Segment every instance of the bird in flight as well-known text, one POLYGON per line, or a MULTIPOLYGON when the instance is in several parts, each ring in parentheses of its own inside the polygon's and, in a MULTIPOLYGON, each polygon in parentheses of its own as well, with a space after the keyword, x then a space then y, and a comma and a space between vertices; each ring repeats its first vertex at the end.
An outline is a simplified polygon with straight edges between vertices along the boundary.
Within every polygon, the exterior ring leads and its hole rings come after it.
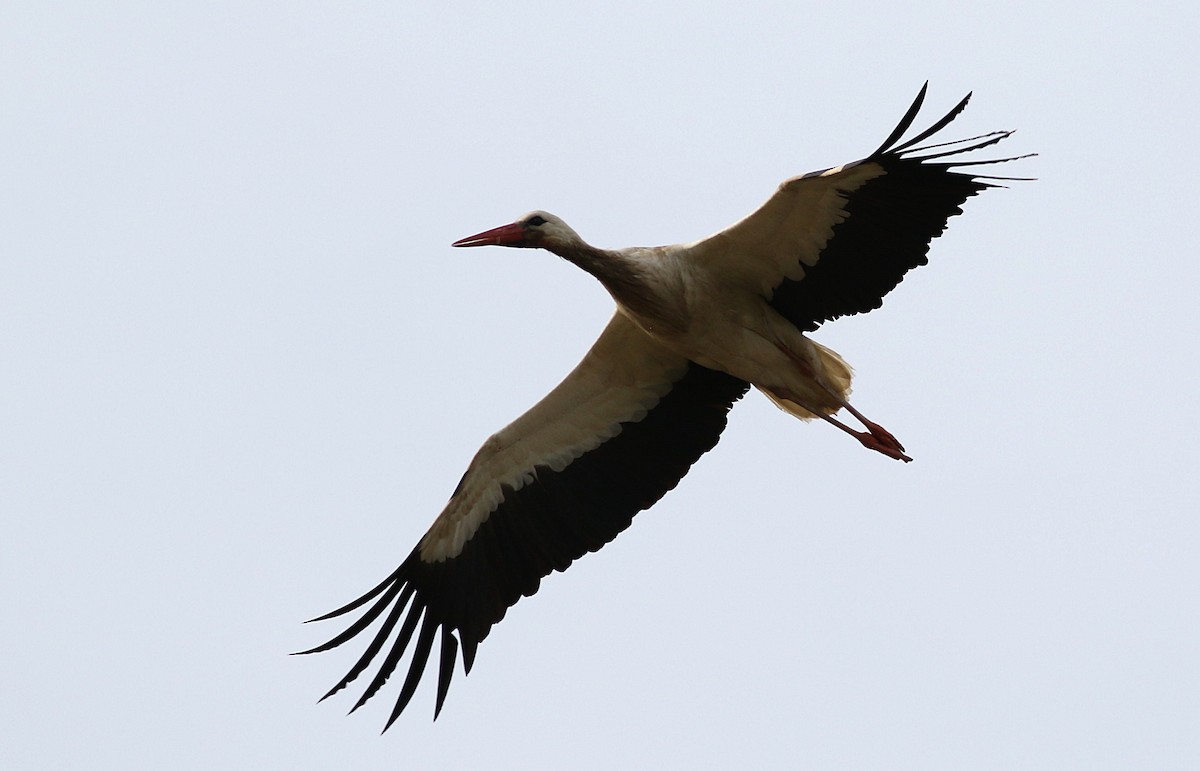
POLYGON ((927 83, 891 135, 866 159, 788 179, 759 209, 725 230, 689 244, 609 250, 591 246, 559 218, 541 211, 453 243, 456 247, 499 246, 546 249, 597 277, 616 302, 615 314, 577 367, 535 406, 484 442, 441 513, 398 569, 363 596, 312 621, 332 619, 365 608, 358 620, 327 642, 302 653, 324 652, 348 642, 381 620, 360 658, 323 699, 346 687, 382 655, 381 663, 352 712, 380 690, 411 646, 411 660, 385 731, 408 705, 438 642, 435 720, 442 708, 461 649, 464 672, 470 672, 478 645, 521 597, 535 594, 542 578, 608 543, 680 481, 693 463, 717 443, 732 405, 753 385, 783 410, 803 420, 820 419, 888 458, 911 461, 900 441, 848 403, 852 370, 838 354, 806 336, 824 322, 876 309, 910 269, 926 264, 929 245, 968 198, 1006 178, 958 170, 1029 156, 963 161, 958 155, 998 143, 1013 132, 999 131, 954 141, 924 144, 964 110, 970 94, 929 128, 902 142, 924 102, 927 83))

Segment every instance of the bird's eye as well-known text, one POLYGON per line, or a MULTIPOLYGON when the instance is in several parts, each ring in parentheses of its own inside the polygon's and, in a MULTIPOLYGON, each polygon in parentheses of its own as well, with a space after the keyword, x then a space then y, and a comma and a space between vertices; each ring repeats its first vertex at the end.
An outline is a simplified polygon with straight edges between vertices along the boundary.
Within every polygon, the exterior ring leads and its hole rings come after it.
POLYGON ((524 224, 527 227, 537 227, 546 224, 547 220, 543 217, 539 215, 535 215, 526 220, 524 224))

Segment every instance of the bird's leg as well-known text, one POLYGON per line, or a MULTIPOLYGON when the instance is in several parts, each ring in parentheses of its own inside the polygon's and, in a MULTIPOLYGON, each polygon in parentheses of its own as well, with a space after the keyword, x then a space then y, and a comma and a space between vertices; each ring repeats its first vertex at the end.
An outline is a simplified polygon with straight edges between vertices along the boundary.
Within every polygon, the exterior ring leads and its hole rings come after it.
MULTIPOLYGON (((837 428, 858 439, 863 446, 881 453, 889 457, 906 462, 911 462, 912 458, 904 454, 904 449, 893 436, 879 425, 867 420, 851 408, 852 413, 869 429, 865 432, 854 430, 834 417, 809 408, 800 402, 796 402, 813 414, 837 428)), ((850 405, 842 403, 847 407, 850 405)))
POLYGON ((817 376, 812 365, 785 345, 777 344, 778 348, 795 363, 802 373, 864 425, 866 432, 855 430, 835 418, 807 405, 801 400, 789 395, 785 397, 834 426, 858 439, 863 446, 904 462, 911 462, 912 458, 904 454, 904 447, 891 433, 878 424, 868 419, 840 395, 823 383, 817 376))
MULTIPOLYGON (((896 459, 910 462, 912 458, 904 454, 904 448, 894 436, 880 425, 869 420, 845 400, 835 393, 821 385, 823 389, 867 428, 867 432, 860 432, 854 431, 844 426, 842 428, 858 438, 866 446, 896 459)), ((828 420, 834 420, 828 416, 820 415, 828 420)))

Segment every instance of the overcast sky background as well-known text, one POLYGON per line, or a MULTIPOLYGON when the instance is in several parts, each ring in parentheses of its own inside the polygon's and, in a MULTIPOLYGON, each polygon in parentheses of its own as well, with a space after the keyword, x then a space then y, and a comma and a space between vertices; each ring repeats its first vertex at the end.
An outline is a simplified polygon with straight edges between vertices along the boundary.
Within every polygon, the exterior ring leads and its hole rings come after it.
POLYGON ((4 3, 0 8, 0 654, 0 766, 10 769, 646 768, 1189 769, 1200 767, 1200 516, 1197 389, 1197 10, 1187 3, 737 3, 699 3, 274 3, 4 3), (579 360, 611 313, 611 300, 591 277, 542 251, 450 250, 449 242, 544 207, 599 246, 669 243, 703 237, 749 213, 785 177, 859 158, 882 142, 926 78, 932 82, 922 128, 973 89, 976 97, 946 138, 1018 127, 1003 153, 1040 152, 1008 170, 1040 179, 976 197, 879 312, 830 324, 816 335, 856 366, 855 404, 900 437, 917 461, 896 464, 827 427, 795 422, 754 393, 736 407, 723 440, 676 489, 611 545, 551 578, 492 632, 467 679, 458 674, 437 724, 430 681, 389 734, 378 736, 399 684, 347 719, 358 688, 318 706, 313 703, 356 659, 361 645, 317 657, 287 657, 341 630, 299 623, 353 598, 391 572, 435 517, 482 439, 533 404, 579 360))

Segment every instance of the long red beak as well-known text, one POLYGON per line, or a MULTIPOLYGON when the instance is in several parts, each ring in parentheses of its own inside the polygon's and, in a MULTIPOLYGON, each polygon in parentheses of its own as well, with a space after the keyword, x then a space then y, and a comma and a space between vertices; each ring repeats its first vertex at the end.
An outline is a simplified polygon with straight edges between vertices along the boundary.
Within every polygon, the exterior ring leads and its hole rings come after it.
POLYGON ((489 245, 514 246, 520 246, 524 244, 526 239, 525 229, 520 222, 503 225, 459 240, 450 245, 457 247, 465 247, 489 245))

